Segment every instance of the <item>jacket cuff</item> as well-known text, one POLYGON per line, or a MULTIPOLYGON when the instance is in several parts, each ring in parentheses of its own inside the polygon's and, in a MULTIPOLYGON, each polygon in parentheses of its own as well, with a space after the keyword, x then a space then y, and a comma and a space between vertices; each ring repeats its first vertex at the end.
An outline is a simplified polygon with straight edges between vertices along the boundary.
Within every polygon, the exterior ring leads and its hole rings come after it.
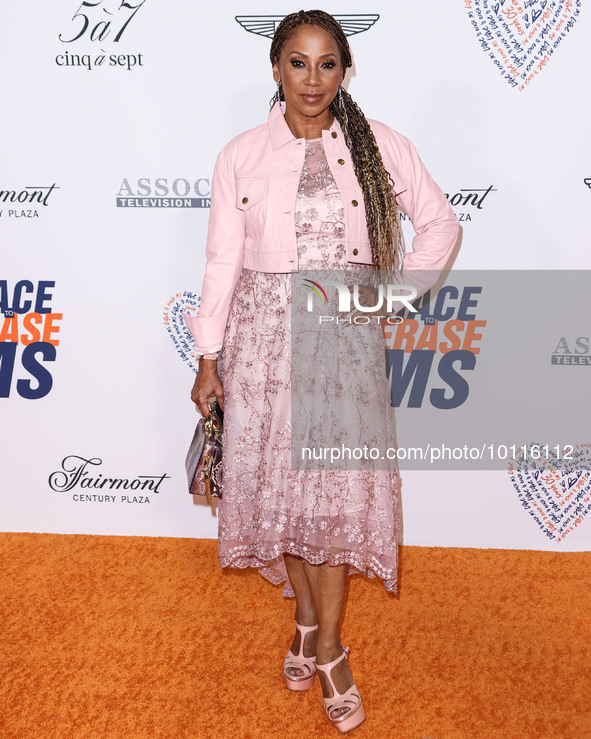
POLYGON ((194 317, 187 313, 183 313, 183 317, 188 328, 192 336, 199 354, 208 353, 213 353, 221 348, 225 331, 226 319, 225 315, 219 315, 206 318, 204 317, 194 317))

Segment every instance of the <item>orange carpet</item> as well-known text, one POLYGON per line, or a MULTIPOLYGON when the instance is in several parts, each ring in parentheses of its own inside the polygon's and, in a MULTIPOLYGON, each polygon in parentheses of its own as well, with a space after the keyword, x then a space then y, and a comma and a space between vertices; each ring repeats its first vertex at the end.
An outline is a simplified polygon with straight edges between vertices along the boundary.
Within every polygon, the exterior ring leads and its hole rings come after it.
MULTIPOLYGON (((0 670, 0 737, 337 737, 323 713, 319 682, 306 694, 293 694, 282 686, 282 661, 292 636, 293 603, 255 572, 218 570, 215 541, 190 539, 0 534, 0 670)), ((400 737, 404 739, 591 737, 591 553, 547 553, 527 551, 405 547, 401 547, 399 595, 386 595, 380 582, 350 577, 342 632, 343 642, 351 646, 351 665, 369 716, 351 737, 400 737)))

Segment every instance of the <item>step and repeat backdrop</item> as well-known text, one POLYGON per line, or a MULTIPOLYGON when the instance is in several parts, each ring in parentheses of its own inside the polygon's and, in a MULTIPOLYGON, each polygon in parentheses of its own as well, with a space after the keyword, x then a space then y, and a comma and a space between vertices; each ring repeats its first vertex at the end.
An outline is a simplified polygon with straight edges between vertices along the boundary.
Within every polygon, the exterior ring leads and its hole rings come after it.
MULTIPOLYGON (((210 4, 148 0, 36 0, 5 4, 0 13, 2 112, 0 119, 0 531, 216 537, 216 513, 187 494, 184 459, 198 416, 190 400, 196 358, 181 314, 197 312, 204 268, 212 172, 217 153, 233 136, 266 120, 274 87, 268 55, 271 35, 282 16, 301 7, 256 0, 210 4)), ((471 442, 471 430, 486 445, 488 394, 495 428, 520 429, 505 445, 490 437, 492 463, 445 463, 442 449, 427 464, 401 464, 403 537, 405 544, 574 550, 591 549, 591 475, 585 463, 591 371, 591 314, 584 303, 569 302, 584 294, 591 263, 588 210, 591 206, 591 144, 588 130, 591 20, 586 0, 467 0, 363 3, 341 0, 322 6, 339 19, 350 39, 355 63, 344 84, 366 113, 408 136, 454 208, 463 228, 451 270, 464 275, 445 300, 456 310, 454 331, 437 338, 438 308, 431 308, 406 336, 386 335, 399 443, 405 441, 405 418, 414 444, 430 442, 430 422, 449 431, 454 448, 471 442), (543 271, 535 304, 521 296, 513 275, 504 294, 502 273, 493 290, 481 275, 491 271, 543 271), (561 418, 555 438, 534 435, 555 416, 561 418), (578 275, 574 283, 552 281, 558 270, 578 275), (511 388, 510 402, 495 402, 500 387, 511 388), (499 326, 494 307, 510 296, 499 326), (554 319, 543 341, 537 329, 554 319), (523 453, 535 457, 538 465, 523 465, 523 453), (521 423, 530 412, 534 427, 521 423)), ((412 248, 413 226, 405 219, 406 248, 412 248)))

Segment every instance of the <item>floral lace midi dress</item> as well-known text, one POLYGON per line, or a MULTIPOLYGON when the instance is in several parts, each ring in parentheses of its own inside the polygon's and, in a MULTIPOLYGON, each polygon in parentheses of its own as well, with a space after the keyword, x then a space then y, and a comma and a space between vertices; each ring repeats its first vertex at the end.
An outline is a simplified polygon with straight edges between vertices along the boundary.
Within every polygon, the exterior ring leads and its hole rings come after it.
MULTIPOLYGON (((262 575, 276 584, 286 581, 283 595, 294 596, 284 564, 284 553, 296 555, 313 564, 348 565, 348 573, 381 578, 387 591, 396 592, 399 530, 398 478, 395 470, 367 470, 291 469, 291 274, 259 272, 243 269, 233 299, 218 364, 224 388, 224 450, 222 466, 222 497, 219 508, 218 553, 221 567, 257 567, 262 575)), ((306 153, 296 203, 295 219, 300 270, 346 270, 354 267, 346 261, 343 204, 328 165, 321 139, 306 141, 306 153)), ((385 360, 378 344, 375 358, 364 372, 364 384, 373 387, 372 407, 367 407, 367 399, 347 397, 349 405, 358 403, 361 416, 377 419, 392 438, 389 386, 385 371, 385 360)))

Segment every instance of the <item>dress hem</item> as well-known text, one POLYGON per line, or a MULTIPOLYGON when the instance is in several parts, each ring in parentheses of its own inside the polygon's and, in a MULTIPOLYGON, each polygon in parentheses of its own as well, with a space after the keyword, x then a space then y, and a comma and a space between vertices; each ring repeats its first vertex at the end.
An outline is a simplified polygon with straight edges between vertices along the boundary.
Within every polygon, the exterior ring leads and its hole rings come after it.
POLYGON ((228 568, 241 569, 256 568, 262 576, 274 585, 278 585, 285 581, 283 592, 284 597, 295 597, 295 593, 286 574, 283 555, 290 554, 302 558, 312 565, 329 564, 329 566, 348 565, 347 575, 361 574, 369 579, 377 578, 382 579, 386 592, 397 593, 397 577, 392 577, 391 572, 384 572, 384 568, 376 564, 374 568, 359 562, 359 557, 353 552, 344 552, 339 555, 327 556, 323 554, 305 553, 301 551, 297 551, 285 545, 278 556, 266 556, 253 553, 239 553, 219 555, 219 565, 221 569, 228 568))

